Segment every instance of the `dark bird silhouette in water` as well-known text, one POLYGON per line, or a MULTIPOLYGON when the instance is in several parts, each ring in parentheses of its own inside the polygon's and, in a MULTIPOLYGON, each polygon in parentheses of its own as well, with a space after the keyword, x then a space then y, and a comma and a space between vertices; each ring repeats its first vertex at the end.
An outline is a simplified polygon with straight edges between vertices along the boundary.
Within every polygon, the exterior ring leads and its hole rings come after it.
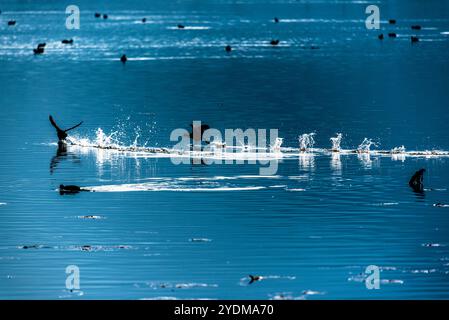
POLYGON ((127 62, 127 60, 128 60, 126 55, 124 54, 123 54, 120 59, 120 60, 123 64, 127 62))
POLYGON ((378 35, 378 39, 381 40, 385 39, 384 38, 384 36, 385 35, 382 34, 378 35))
POLYGON ((7 25, 8 23, 8 26, 13 26, 17 23, 16 22, 15 20, 12 20, 8 21, 7 25))
POLYGON ((279 23, 279 19, 276 17, 275 16, 274 21, 275 23, 279 23))
POLYGON ((186 27, 184 25, 178 24, 177 27, 179 29, 183 29, 186 27))
POLYGON ((423 168, 414 173, 409 182, 409 186, 414 190, 412 191, 419 193, 423 193, 424 190, 423 179, 424 172, 427 171, 423 168))
POLYGON ((44 48, 46 45, 46 43, 39 43, 37 47, 38 48, 44 48))
POLYGON ((103 19, 108 19, 108 15, 107 14, 103 14, 103 19))
POLYGON ((142 19, 142 23, 144 23, 148 20, 145 18, 144 18, 142 19))
POLYGON ((193 124, 189 124, 192 129, 190 133, 189 132, 189 137, 193 140, 195 136, 195 139, 199 137, 200 140, 202 140, 203 135, 206 130, 210 129, 210 126, 206 124, 201 124, 201 127, 198 126, 194 127, 193 124), (200 132, 196 132, 199 128, 200 132))
POLYGON ((35 55, 39 54, 43 54, 44 52, 44 46, 38 46, 37 48, 33 49, 33 51, 35 55))
POLYGON ((59 189, 59 191, 61 195, 68 194, 74 194, 85 191, 85 192, 89 192, 91 190, 81 188, 81 187, 74 185, 66 185, 60 184, 59 189))
POLYGON ((83 122, 83 121, 76 125, 68 129, 64 130, 59 127, 56 123, 51 115, 49 117, 50 122, 56 130, 59 141, 61 142, 66 139, 68 135, 67 132, 76 128, 80 126, 83 122))
POLYGON ((396 24, 396 20, 394 19, 389 19, 389 24, 396 24))
POLYGON ((411 42, 414 43, 419 42, 419 38, 415 36, 411 36, 411 42))
POLYGON ((232 51, 232 47, 229 45, 228 44, 225 48, 226 53, 227 52, 231 52, 232 51))
POLYGON ((96 13, 94 14, 95 18, 100 18, 101 17, 101 13, 96 13))
POLYGON ((249 275, 250 280, 248 284, 252 284, 253 282, 262 280, 262 277, 261 276, 257 276, 249 275))
POLYGON ((64 44, 73 44, 73 39, 68 40, 66 39, 65 39, 61 41, 63 45, 64 44))
POLYGON ((396 38, 397 36, 397 34, 395 33, 390 33, 387 35, 391 38, 396 38))
POLYGON ((280 41, 277 39, 276 40, 272 40, 271 39, 270 44, 274 46, 278 45, 280 41))
POLYGON ((421 30, 422 27, 419 25, 412 25, 411 28, 413 30, 421 30))

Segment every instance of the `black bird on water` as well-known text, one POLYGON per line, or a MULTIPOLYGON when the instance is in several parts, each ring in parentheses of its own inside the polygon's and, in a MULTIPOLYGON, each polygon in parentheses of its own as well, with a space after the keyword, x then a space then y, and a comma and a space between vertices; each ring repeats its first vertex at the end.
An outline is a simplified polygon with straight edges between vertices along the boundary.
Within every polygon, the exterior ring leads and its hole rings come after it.
POLYGON ((37 47, 38 48, 33 49, 33 51, 35 55, 39 54, 43 54, 44 53, 44 49, 46 45, 46 43, 39 43, 37 47))
POLYGON ((193 124, 189 124, 192 129, 190 133, 189 134, 190 138, 193 139, 200 138, 198 139, 202 140, 203 135, 206 130, 210 129, 210 126, 206 124, 201 124, 201 127, 194 127, 193 124), (199 132, 196 130, 200 129, 199 132))
POLYGON ((123 54, 120 59, 120 60, 124 65, 128 59, 126 55, 124 54, 123 54))
POLYGON ((274 21, 275 23, 279 23, 279 19, 276 17, 275 16, 274 21))
POLYGON ((389 19, 389 24, 396 24, 396 20, 394 19, 389 19))
POLYGON ((186 27, 184 25, 178 24, 177 27, 179 29, 183 29, 186 27))
POLYGON ((411 36, 411 42, 414 43, 419 42, 419 38, 416 36, 411 36))
POLYGON ((103 14, 103 19, 108 19, 108 15, 107 14, 103 14))
POLYGON ((144 18, 142 19, 142 23, 144 23, 148 20, 145 18, 144 18))
POLYGON ((275 39, 277 40, 271 40, 270 44, 274 46, 278 45, 280 41, 281 40, 275 39))
POLYGON ((63 45, 64 44, 73 44, 73 39, 68 40, 66 39, 65 39, 61 41, 63 45))
POLYGON ((397 36, 397 34, 395 33, 390 33, 387 35, 391 38, 396 38, 397 36))
POLYGON ((411 28, 413 30, 421 30, 422 27, 419 25, 412 25, 411 28))
POLYGON ((382 34, 378 35, 378 39, 381 40, 385 39, 384 38, 384 36, 385 35, 382 34))
POLYGON ((232 47, 229 45, 228 44, 225 48, 226 53, 227 52, 231 52, 232 51, 232 47))
POLYGON ((419 193, 423 193, 424 190, 423 179, 424 172, 427 171, 423 168, 419 169, 421 170, 416 171, 409 181, 409 185, 413 190, 415 192, 419 193))
POLYGON ((8 21, 8 26, 14 26, 16 24, 16 20, 12 20, 8 21))
POLYGON ((252 284, 253 282, 262 280, 262 277, 261 276, 257 276, 249 275, 250 280, 248 284, 252 284))
POLYGON ((61 142, 66 139, 68 135, 67 132, 76 128, 80 126, 83 122, 83 121, 76 125, 68 129, 63 130, 58 126, 51 115, 49 117, 50 122, 55 129, 56 129, 58 138, 60 142, 61 142))
POLYGON ((90 192, 90 190, 81 188, 81 187, 74 185, 66 185, 60 184, 59 189, 59 191, 61 195, 68 194, 75 194, 83 191, 90 192))
POLYGON ((95 13, 94 17, 95 15, 95 18, 100 18, 101 17, 101 13, 95 13))

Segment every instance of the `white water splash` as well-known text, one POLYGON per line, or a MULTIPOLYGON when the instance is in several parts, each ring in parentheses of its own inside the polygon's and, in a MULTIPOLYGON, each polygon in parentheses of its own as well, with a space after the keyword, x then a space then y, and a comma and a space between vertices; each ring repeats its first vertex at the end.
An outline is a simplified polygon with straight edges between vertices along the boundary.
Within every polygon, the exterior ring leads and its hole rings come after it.
POLYGON ((394 154, 399 154, 404 153, 406 152, 406 148, 402 145, 403 146, 393 148, 392 150, 391 148, 391 153, 394 154))
POLYGON ((308 149, 313 147, 315 143, 314 136, 317 134, 313 132, 308 134, 303 134, 298 138, 299 142, 299 146, 300 150, 304 152, 308 149))
POLYGON ((283 142, 283 138, 278 138, 280 137, 276 138, 275 143, 271 146, 270 150, 275 153, 277 153, 281 152, 281 146, 283 142))
POLYGON ((361 153, 368 153, 370 152, 370 148, 371 146, 375 146, 377 147, 378 145, 370 139, 366 138, 364 138, 364 139, 360 145, 358 146, 357 151, 361 153))
POLYGON ((341 149, 340 147, 342 138, 342 134, 338 132, 336 137, 331 137, 330 140, 332 144, 331 150, 335 152, 341 151, 339 150, 341 149))

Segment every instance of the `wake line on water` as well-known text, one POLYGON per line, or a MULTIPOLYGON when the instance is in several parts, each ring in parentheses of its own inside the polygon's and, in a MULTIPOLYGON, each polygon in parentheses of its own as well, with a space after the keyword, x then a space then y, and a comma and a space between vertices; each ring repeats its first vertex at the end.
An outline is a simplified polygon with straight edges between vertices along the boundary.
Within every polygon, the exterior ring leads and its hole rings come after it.
POLYGON ((340 133, 330 139, 332 145, 330 149, 314 147, 315 142, 314 137, 316 133, 303 134, 298 137, 299 147, 281 147, 282 139, 278 138, 274 146, 268 147, 257 147, 248 145, 236 146, 218 146, 212 144, 208 146, 208 150, 198 151, 185 150, 163 147, 156 147, 138 146, 137 141, 138 135, 131 146, 122 144, 116 139, 117 133, 115 132, 109 135, 105 134, 102 129, 97 129, 96 133, 96 137, 93 141, 87 138, 69 137, 66 140, 67 145, 84 149, 89 149, 101 151, 108 151, 117 153, 130 154, 140 157, 187 158, 198 158, 216 160, 273 160, 285 158, 300 158, 306 155, 315 156, 339 154, 344 155, 363 155, 401 157, 403 158, 410 157, 449 157, 449 151, 443 150, 421 150, 407 151, 404 146, 396 147, 389 150, 371 150, 371 147, 377 147, 378 143, 372 141, 366 137, 356 149, 343 149, 340 147, 342 139, 342 134, 340 133))

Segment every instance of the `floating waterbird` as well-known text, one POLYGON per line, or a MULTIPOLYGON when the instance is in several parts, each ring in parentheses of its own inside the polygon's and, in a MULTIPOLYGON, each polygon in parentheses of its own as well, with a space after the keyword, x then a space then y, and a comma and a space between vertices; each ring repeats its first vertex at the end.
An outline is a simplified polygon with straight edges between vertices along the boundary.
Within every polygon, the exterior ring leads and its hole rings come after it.
POLYGON ((419 25, 412 25, 411 28, 413 30, 421 30, 422 27, 419 25))
POLYGON ((382 34, 378 35, 378 39, 381 40, 385 39, 384 38, 384 36, 385 35, 382 34))
POLYGON ((389 19, 389 24, 396 24, 396 20, 394 19, 389 19))
POLYGON ((44 52, 44 47, 40 47, 38 46, 37 48, 33 49, 33 51, 35 55, 39 54, 43 54, 44 52))
POLYGON ((232 50, 231 46, 229 45, 228 44, 225 48, 226 53, 227 52, 231 52, 232 50))
POLYGON ((395 33, 390 33, 387 35, 391 38, 396 38, 397 36, 397 34, 395 33))
POLYGON ((179 29, 183 29, 186 27, 184 25, 178 24, 177 27, 179 29))
POLYGON ((146 18, 142 18, 141 22, 142 20, 142 23, 144 23, 148 20, 146 18))
POLYGON ((8 22, 8 26, 13 26, 17 23, 16 22, 15 20, 11 20, 9 21, 8 22))
POLYGON ((414 43, 419 42, 419 38, 415 36, 411 36, 411 42, 414 43))
POLYGON ((427 171, 423 168, 417 171, 416 171, 409 181, 409 186, 416 192, 422 193, 424 189, 423 182, 423 177, 425 171, 427 171))
POLYGON ((73 39, 68 40, 66 39, 65 39, 61 41, 63 45, 64 44, 73 44, 73 39))
POLYGON ((253 282, 262 280, 264 278, 261 276, 257 276, 249 275, 250 280, 248 284, 252 284, 253 282))
POLYGON ((84 191, 88 192, 91 190, 84 189, 78 186, 74 185, 64 185, 62 183, 59 187, 59 191, 61 195, 68 194, 75 194, 84 191))
POLYGON ((100 18, 101 17, 101 13, 96 13, 94 14, 95 18, 100 18))
POLYGON ((107 14, 103 14, 103 19, 108 19, 108 15, 107 14))
POLYGON ((275 23, 279 23, 279 19, 276 17, 275 16, 274 21, 275 23))
POLYGON ((126 55, 124 54, 123 54, 120 59, 120 60, 122 63, 126 63, 127 59, 128 60, 126 55))
POLYGON ((274 39, 270 41, 270 44, 274 46, 278 45, 280 41, 281 40, 276 39, 275 41, 274 39))

